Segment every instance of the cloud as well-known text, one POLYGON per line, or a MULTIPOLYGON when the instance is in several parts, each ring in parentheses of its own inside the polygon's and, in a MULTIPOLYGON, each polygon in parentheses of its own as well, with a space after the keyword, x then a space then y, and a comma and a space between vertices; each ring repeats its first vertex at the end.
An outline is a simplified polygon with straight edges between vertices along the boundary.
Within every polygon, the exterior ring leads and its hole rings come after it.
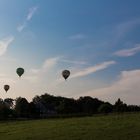
POLYGON ((86 37, 86 35, 82 34, 76 34, 71 36, 70 35, 69 39, 74 40, 79 40, 87 38, 86 37))
POLYGON ((55 58, 50 58, 45 60, 41 67, 37 69, 30 69, 29 71, 29 75, 24 76, 24 79, 27 80, 32 83, 37 82, 39 82, 40 78, 41 80, 43 76, 44 79, 44 74, 47 75, 57 63, 59 59, 59 57, 53 57, 55 58))
POLYGON ((105 69, 111 65, 115 64, 117 62, 113 61, 106 61, 108 62, 104 62, 100 64, 90 67, 84 69, 77 72, 70 77, 73 78, 82 77, 88 75, 92 73, 94 73, 101 70, 105 69))
POLYGON ((136 45, 136 47, 128 49, 124 49, 116 52, 113 54, 120 57, 127 57, 132 56, 139 52, 140 52, 140 45, 136 45))
POLYGON ((115 36, 114 40, 117 42, 119 42, 119 40, 120 40, 129 32, 137 26, 140 25, 140 18, 135 18, 137 19, 134 19, 127 21, 121 23, 117 25, 115 30, 113 30, 113 33, 115 36))
POLYGON ((8 56, 4 57, 5 56, 1 57, 0 61, 3 62, 1 61, 6 62, 11 62, 9 63, 13 62, 17 63, 18 61, 19 60, 11 57, 6 57, 8 56))
POLYGON ((27 23, 28 22, 24 22, 24 23, 18 26, 17 29, 20 33, 25 27, 26 27, 27 23))
POLYGON ((36 76, 25 76, 24 79, 29 81, 29 82, 33 83, 38 81, 38 77, 36 76))
MULTIPOLYGON (((74 67, 73 70, 74 70, 78 71, 74 73, 71 71, 73 74, 72 73, 70 77, 69 78, 69 79, 81 77, 94 73, 101 70, 105 69, 114 64, 116 64, 116 62, 114 61, 106 61, 108 62, 104 62, 100 64, 94 66, 79 70, 76 70, 78 69, 74 67)), ((60 84, 65 80, 63 78, 60 78, 56 80, 54 86, 55 84, 55 86, 60 84)))
POLYGON ((72 64, 85 65, 88 63, 84 61, 78 61, 72 60, 62 59, 64 60, 60 60, 60 62, 68 63, 72 64))
POLYGON ((140 24, 140 18, 135 18, 137 19, 130 20, 122 23, 117 26, 118 34, 118 35, 122 35, 127 32, 134 28, 135 27, 137 27, 135 26, 140 24))
POLYGON ((40 69, 32 69, 29 71, 35 74, 47 72, 51 70, 58 62, 62 62, 67 63, 74 64, 78 65, 76 64, 83 65, 88 64, 84 61, 74 61, 63 59, 62 58, 64 57, 56 57, 52 58, 46 59, 40 69))
MULTIPOLYGON (((99 45, 106 47, 107 46, 115 46, 117 47, 119 43, 120 46, 120 42, 125 40, 129 42, 130 42, 130 38, 128 41, 127 35, 131 33, 132 32, 134 32, 132 31, 140 26, 140 18, 134 18, 129 20, 121 22, 120 22, 108 27, 108 26, 104 29, 106 30, 103 30, 103 33, 107 35, 102 38, 104 38, 101 42, 101 36, 99 36, 99 41, 100 41, 99 45)), ((101 35, 102 33, 102 32, 100 33, 101 35)))
POLYGON ((43 65, 42 67, 42 71, 46 72, 47 71, 48 71, 54 67, 57 63, 59 59, 59 57, 54 57, 56 58, 51 58, 46 60, 43 65))
POLYGON ((1 78, 6 76, 6 74, 1 73, 0 76, 1 78))
POLYGON ((43 64, 40 69, 31 69, 31 73, 32 72, 35 74, 40 73, 44 72, 42 73, 50 71, 56 64, 58 62, 59 58, 60 57, 56 57, 54 58, 46 59, 44 63, 43 64))
POLYGON ((25 20, 24 21, 24 22, 17 27, 17 29, 20 33, 27 25, 28 21, 30 21, 37 10, 39 8, 37 6, 33 6, 35 7, 30 8, 25 20))
POLYGON ((6 53, 7 49, 12 42, 13 42, 14 38, 12 35, 11 37, 5 38, 1 40, 0 41, 0 56, 4 55, 6 53))
POLYGON ((60 57, 53 57, 55 58, 50 58, 45 60, 41 67, 37 69, 30 69, 29 71, 30 75, 33 75, 31 76, 26 76, 25 79, 30 80, 28 81, 34 82, 38 81, 40 78, 44 77, 44 73, 45 75, 48 74, 57 63, 59 61, 60 57))
POLYGON ((36 6, 31 8, 30 7, 29 12, 26 18, 27 21, 31 20, 31 19, 37 10, 39 8, 36 6))
POLYGON ((1 85, 10 84, 15 84, 16 82, 13 78, 8 75, 4 73, 1 73, 0 76, 0 83, 1 85))
POLYGON ((8 84, 12 85, 16 83, 16 81, 14 79, 10 78, 1 78, 0 84, 5 85, 3 84, 8 84))
POLYGON ((130 104, 139 104, 140 98, 140 85, 139 87, 140 79, 140 69, 136 69, 138 70, 124 71, 123 70, 119 76, 119 80, 118 78, 113 84, 109 85, 106 87, 98 89, 96 89, 89 91, 86 93, 84 93, 84 95, 88 95, 96 97, 99 97, 101 99, 114 102, 118 99, 116 98, 121 98, 125 101, 126 101, 130 104))

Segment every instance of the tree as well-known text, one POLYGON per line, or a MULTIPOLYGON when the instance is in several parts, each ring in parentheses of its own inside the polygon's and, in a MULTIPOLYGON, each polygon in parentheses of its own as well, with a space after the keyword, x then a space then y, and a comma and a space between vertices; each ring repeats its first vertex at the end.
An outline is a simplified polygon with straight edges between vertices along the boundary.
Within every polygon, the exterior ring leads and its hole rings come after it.
POLYGON ((35 96, 33 99, 33 101, 32 101, 36 107, 37 114, 40 116, 43 116, 43 114, 46 114, 47 110, 44 104, 45 104, 44 100, 40 97, 39 96, 35 96))
POLYGON ((63 98, 63 100, 60 100, 60 102, 58 106, 57 107, 57 112, 60 113, 65 114, 69 114, 78 113, 77 110, 78 112, 76 101, 74 99, 68 98, 63 98))
POLYGON ((126 112, 127 110, 127 105, 120 100, 120 97, 115 103, 114 107, 114 111, 117 112, 126 112))
POLYGON ((12 110, 14 103, 13 104, 14 100, 15 99, 10 98, 6 98, 5 100, 4 98, 4 102, 10 110, 11 108, 12 110))
POLYGON ((98 109, 98 112, 101 113, 106 113, 104 114, 111 113, 113 109, 113 106, 112 105, 108 103, 104 103, 103 105, 102 103, 98 109))
POLYGON ((5 119, 9 117, 11 113, 11 110, 7 104, 1 99, 0 100, 0 119, 5 119))
POLYGON ((15 110, 18 116, 21 117, 29 117, 29 104, 27 100, 24 98, 20 97, 16 99, 16 101, 15 110))
POLYGON ((103 102, 97 99, 98 98, 94 98, 87 96, 83 97, 80 97, 77 101, 77 102, 79 109, 80 112, 85 113, 91 114, 99 112, 98 111, 99 106, 103 103, 103 102))
POLYGON ((40 114, 39 113, 39 109, 38 111, 36 104, 35 106, 34 102, 30 102, 29 105, 29 116, 32 118, 38 118, 40 114))

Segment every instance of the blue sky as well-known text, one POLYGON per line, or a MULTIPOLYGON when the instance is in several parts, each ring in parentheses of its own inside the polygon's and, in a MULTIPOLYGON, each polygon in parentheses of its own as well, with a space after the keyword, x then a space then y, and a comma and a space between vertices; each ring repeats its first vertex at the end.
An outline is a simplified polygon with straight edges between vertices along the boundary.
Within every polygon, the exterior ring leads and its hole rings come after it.
POLYGON ((30 100, 33 97, 47 92, 51 94, 77 98, 80 96, 90 96, 99 98, 114 103, 117 98, 120 98, 129 104, 139 104, 140 97, 139 93, 140 73, 140 41, 139 37, 140 33, 140 8, 139 10, 140 0, 116 0, 58 0, 31 0, 27 1, 15 0, 10 1, 6 0, 0 0, 0 16, 1 20, 0 25, 0 60, 1 64, 0 75, 0 81, 2 98, 10 97, 15 98, 19 96, 25 97, 30 100), (68 81, 65 83, 60 73, 65 69, 69 69, 71 71, 71 75, 68 81), (18 78, 15 72, 17 67, 21 67, 25 68, 25 73, 21 79, 18 78), (9 84, 12 86, 6 95, 3 89, 3 84, 9 84))

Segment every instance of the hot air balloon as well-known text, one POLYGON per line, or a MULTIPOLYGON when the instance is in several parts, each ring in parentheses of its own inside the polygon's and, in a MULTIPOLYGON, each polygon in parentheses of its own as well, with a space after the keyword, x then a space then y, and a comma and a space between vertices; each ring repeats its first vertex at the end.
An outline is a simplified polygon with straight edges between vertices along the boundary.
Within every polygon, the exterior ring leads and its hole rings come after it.
POLYGON ((22 68, 17 68, 16 73, 17 73, 20 78, 24 72, 24 69, 22 68))
POLYGON ((62 76, 63 76, 65 80, 70 76, 70 71, 69 70, 66 70, 62 71, 62 76))
POLYGON ((7 92, 9 90, 10 86, 8 85, 4 85, 4 90, 7 92))

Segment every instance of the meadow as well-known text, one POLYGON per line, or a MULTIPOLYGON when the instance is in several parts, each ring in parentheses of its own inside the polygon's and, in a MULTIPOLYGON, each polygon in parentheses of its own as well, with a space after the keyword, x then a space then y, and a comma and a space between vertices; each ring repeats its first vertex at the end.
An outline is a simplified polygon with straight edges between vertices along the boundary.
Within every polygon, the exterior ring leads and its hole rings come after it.
POLYGON ((101 115, 90 117, 69 118, 61 119, 46 119, 38 120, 18 121, 1 121, 0 124, 0 140, 140 140, 140 114, 138 113, 130 113, 132 114, 108 115, 101 115))

